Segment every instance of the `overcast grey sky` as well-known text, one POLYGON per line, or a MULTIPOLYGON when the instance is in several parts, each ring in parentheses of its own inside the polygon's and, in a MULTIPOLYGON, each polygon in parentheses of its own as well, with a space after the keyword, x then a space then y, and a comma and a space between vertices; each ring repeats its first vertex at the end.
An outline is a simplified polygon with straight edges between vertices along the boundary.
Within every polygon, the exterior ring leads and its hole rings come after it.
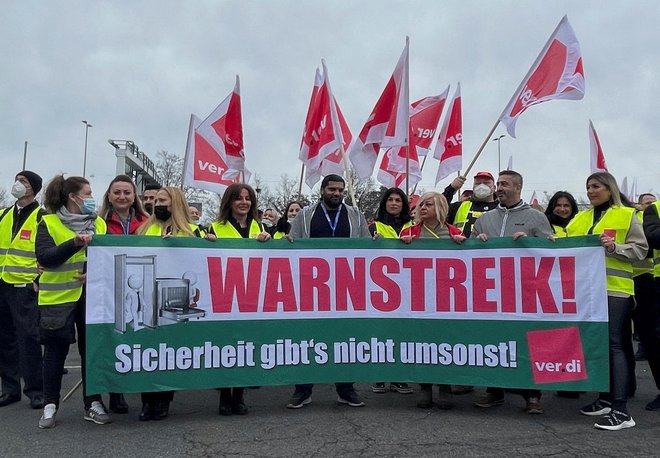
MULTIPOLYGON (((517 139, 502 138, 502 167, 512 154, 514 167, 526 178, 522 197, 528 200, 532 193, 565 189, 584 196, 584 181, 589 173, 588 119, 594 120, 610 171, 620 180, 638 178, 638 192, 660 191, 660 118, 657 99, 660 89, 660 2, 654 1, 380 1, 78 1, 3 1, 0 19, 0 53, 3 61, 0 83, 0 187, 9 189, 22 165, 24 140, 29 142, 27 166, 47 179, 60 172, 81 175, 86 120, 90 122, 87 172, 98 200, 115 173, 114 151, 107 139, 131 139, 154 160, 159 149, 184 154, 190 112, 205 118, 233 88, 235 73, 241 77, 246 165, 272 187, 283 173, 299 177, 298 149, 316 67, 326 58, 333 90, 354 135, 358 133, 391 74, 404 45, 406 34, 410 36, 410 101, 441 93, 448 84, 462 83, 464 164, 472 157, 562 16, 567 13, 580 43, 584 61, 586 95, 582 101, 553 101, 530 108, 517 122, 517 139)), ((474 169, 497 171, 497 144, 491 141, 474 169)), ((438 163, 429 159, 421 187, 432 189, 438 163)))

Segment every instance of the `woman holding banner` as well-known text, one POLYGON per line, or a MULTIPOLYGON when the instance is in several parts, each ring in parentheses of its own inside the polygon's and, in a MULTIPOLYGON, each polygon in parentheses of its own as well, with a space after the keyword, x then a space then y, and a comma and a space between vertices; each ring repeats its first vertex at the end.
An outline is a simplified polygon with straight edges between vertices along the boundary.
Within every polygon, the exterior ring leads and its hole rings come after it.
MULTIPOLYGON (((191 221, 188 209, 188 204, 183 193, 179 188, 171 187, 163 187, 156 193, 153 213, 137 231, 136 235, 159 236, 165 239, 173 237, 202 237, 200 229, 191 221)), ((160 392, 150 392, 142 393, 142 409, 139 417, 139 421, 158 420, 165 419, 169 413, 169 407, 174 395, 174 391, 164 391, 160 392)))
MULTIPOLYGON (((374 221, 369 225, 369 229, 374 239, 385 238, 394 239, 398 238, 401 230, 412 226, 410 212, 410 208, 407 197, 401 189, 395 187, 387 189, 381 199, 379 205, 374 221)), ((398 382, 390 382, 390 390, 403 394, 409 394, 413 393, 413 389, 406 383, 398 382)), ((384 382, 377 382, 372 384, 372 392, 377 393, 386 393, 386 387, 384 382)))
POLYGON ((581 409, 582 414, 592 416, 603 416, 594 425, 597 429, 616 430, 634 427, 636 423, 627 411, 627 401, 630 385, 630 369, 634 363, 631 329, 631 316, 635 305, 633 297, 634 291, 632 262, 645 258, 648 248, 641 223, 635 215, 635 209, 623 205, 619 189, 614 177, 606 172, 597 172, 588 177, 586 183, 587 194, 592 207, 577 214, 567 227, 568 236, 597 234, 605 251, 609 327, 610 389, 609 393, 601 393, 595 401, 581 409))
MULTIPOLYGON (((264 242, 271 238, 270 234, 263 229, 258 219, 257 198, 253 188, 246 184, 240 183, 234 183, 225 190, 221 201, 218 219, 210 224, 209 236, 220 238, 249 238, 264 242)), ((244 387, 236 387, 232 388, 220 388, 219 415, 247 415, 248 409, 244 401, 244 387)))
POLYGON ((66 179, 61 175, 52 179, 45 192, 44 205, 50 214, 44 216, 37 229, 36 250, 37 261, 44 271, 39 278, 38 304, 40 308, 40 339, 44 347, 43 370, 45 408, 39 422, 39 428, 51 428, 55 426, 55 417, 59 404, 64 365, 71 343, 76 342, 76 333, 82 368, 83 399, 85 412, 83 419, 98 424, 105 424, 111 421, 99 394, 87 393, 86 376, 85 312, 86 248, 95 234, 105 234, 107 224, 96 214, 96 205, 89 182, 83 177, 70 177, 66 179))
MULTIPOLYGON (((458 228, 447 223, 448 205, 446 198, 442 194, 435 192, 428 192, 419 197, 415 219, 415 224, 402 230, 399 237, 404 243, 409 244, 415 239, 421 238, 432 239, 451 239, 460 245, 466 238, 458 228)), ((427 409, 433 407, 432 383, 420 384, 420 395, 417 407, 427 409)), ((437 404, 440 409, 445 410, 453 408, 453 404, 448 398, 451 394, 451 387, 447 385, 439 385, 439 400, 437 404)))

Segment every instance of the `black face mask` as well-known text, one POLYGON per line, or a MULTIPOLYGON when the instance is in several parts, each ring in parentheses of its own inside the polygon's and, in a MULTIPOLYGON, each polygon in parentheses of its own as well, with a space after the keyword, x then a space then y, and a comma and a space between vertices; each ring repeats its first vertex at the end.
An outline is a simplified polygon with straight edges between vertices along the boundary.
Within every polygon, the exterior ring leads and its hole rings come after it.
POLYGON ((171 213, 167 208, 167 206, 163 205, 157 205, 155 206, 154 207, 154 213, 157 219, 161 221, 166 221, 171 218, 171 213))
POLYGON ((144 208, 146 212, 150 215, 153 214, 153 210, 154 210, 153 204, 149 203, 145 203, 147 204, 144 204, 144 208))

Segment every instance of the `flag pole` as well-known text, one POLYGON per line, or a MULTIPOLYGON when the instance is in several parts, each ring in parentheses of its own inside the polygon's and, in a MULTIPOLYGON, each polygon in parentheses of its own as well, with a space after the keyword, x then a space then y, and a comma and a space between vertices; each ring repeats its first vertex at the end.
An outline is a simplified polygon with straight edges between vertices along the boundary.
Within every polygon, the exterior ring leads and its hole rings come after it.
POLYGON ((180 188, 183 192, 184 186, 184 180, 186 176, 187 170, 188 154, 191 152, 189 151, 191 140, 191 136, 194 135, 194 116, 195 115, 191 114, 189 124, 189 128, 186 145, 182 177, 181 181, 180 188))
POLYGON ((567 21, 567 14, 560 21, 548 39, 545 45, 537 57, 525 76, 520 83, 509 101, 505 106, 493 127, 491 129, 486 138, 465 171, 465 176, 469 173, 472 167, 482 152, 486 144, 490 139, 506 110, 519 93, 525 83, 534 71, 542 58, 545 54, 550 46, 553 38, 556 34, 562 24, 567 21))
POLYGON ((340 149, 342 157, 342 161, 344 166, 347 179, 347 182, 349 193, 353 206, 357 207, 357 202, 355 198, 355 194, 353 185, 353 181, 350 172, 346 155, 345 149, 342 142, 340 142, 340 149))
POLYGON ((305 166, 304 162, 303 161, 301 168, 300 181, 298 189, 298 198, 300 201, 302 194, 302 189, 305 166))
MULTIPOLYGON (((430 151, 424 156, 420 170, 420 175, 423 171, 425 163, 430 151)), ((412 193, 414 195, 416 191, 418 184, 419 183, 416 183, 413 188, 412 193)))
POLYGON ((406 195, 408 195, 410 190, 409 185, 409 145, 410 144, 406 145, 406 191, 406 195))

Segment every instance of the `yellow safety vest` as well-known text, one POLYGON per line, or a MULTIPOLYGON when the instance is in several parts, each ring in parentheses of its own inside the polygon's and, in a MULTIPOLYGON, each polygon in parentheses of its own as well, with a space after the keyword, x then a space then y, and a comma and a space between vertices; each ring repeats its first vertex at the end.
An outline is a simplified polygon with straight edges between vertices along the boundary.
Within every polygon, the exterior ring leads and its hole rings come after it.
MULTIPOLYGON (((660 249, 653 249, 653 274, 655 278, 660 278, 660 249)), ((660 218, 660 201, 657 201, 652 204, 656 207, 656 210, 660 218)))
MULTIPOLYGON (((375 220, 376 232, 380 234, 383 238, 399 238, 400 234, 401 233, 397 233, 393 227, 384 223, 375 220)), ((413 224, 412 222, 408 222, 403 225, 402 230, 412 226, 413 224)))
MULTIPOLYGON (((83 283, 75 277, 83 273, 86 259, 86 249, 80 249, 63 264, 55 268, 45 268, 39 280, 38 306, 49 306, 75 302, 81 298, 83 287, 83 283)), ((52 214, 43 216, 42 221, 57 246, 74 238, 77 234, 63 224, 57 215, 52 214)), ((97 235, 103 235, 108 231, 105 221, 100 217, 96 217, 95 223, 97 235)))
POLYGON ((282 238, 286 237, 286 233, 280 231, 276 231, 273 235, 273 239, 277 240, 278 239, 282 239, 282 238))
MULTIPOLYGON (((219 238, 242 238, 242 236, 230 222, 220 222, 214 221, 211 225, 214 234, 219 238)), ((252 220, 250 226, 249 234, 249 238, 256 238, 262 231, 261 227, 256 220, 252 220)))
MULTIPOLYGON (((613 206, 605 211, 598 223, 594 227, 594 212, 593 208, 578 213, 566 228, 569 236, 586 235, 593 226, 592 234, 602 234, 606 228, 615 230, 615 244, 624 244, 631 224, 632 219, 635 215, 635 209, 627 207, 613 206)), ((607 290, 613 292, 617 292, 634 295, 633 270, 632 262, 617 259, 606 255, 607 290)))
MULTIPOLYGON (((144 235, 149 236, 162 236, 163 227, 156 223, 152 223, 147 229, 144 235)), ((194 235, 196 230, 201 234, 198 226, 194 224, 190 223, 189 226, 194 235)), ((190 236, 190 235, 184 232, 180 231, 176 234, 177 237, 181 237, 190 236)))
POLYGON ((40 209, 38 205, 30 214, 19 229, 13 239, 11 238, 13 225, 13 208, 9 208, 0 222, 0 279, 9 284, 25 284, 32 283, 37 276, 38 272, 35 250, 35 243, 40 209))
POLYGON ((553 231, 555 236, 560 237, 568 237, 568 233, 566 228, 556 225, 552 224, 553 231))
POLYGON ((454 221, 452 224, 457 227, 462 231, 464 231, 465 226, 472 215, 476 220, 485 212, 479 211, 472 211, 472 201, 468 200, 463 202, 462 202, 454 217, 454 221))

